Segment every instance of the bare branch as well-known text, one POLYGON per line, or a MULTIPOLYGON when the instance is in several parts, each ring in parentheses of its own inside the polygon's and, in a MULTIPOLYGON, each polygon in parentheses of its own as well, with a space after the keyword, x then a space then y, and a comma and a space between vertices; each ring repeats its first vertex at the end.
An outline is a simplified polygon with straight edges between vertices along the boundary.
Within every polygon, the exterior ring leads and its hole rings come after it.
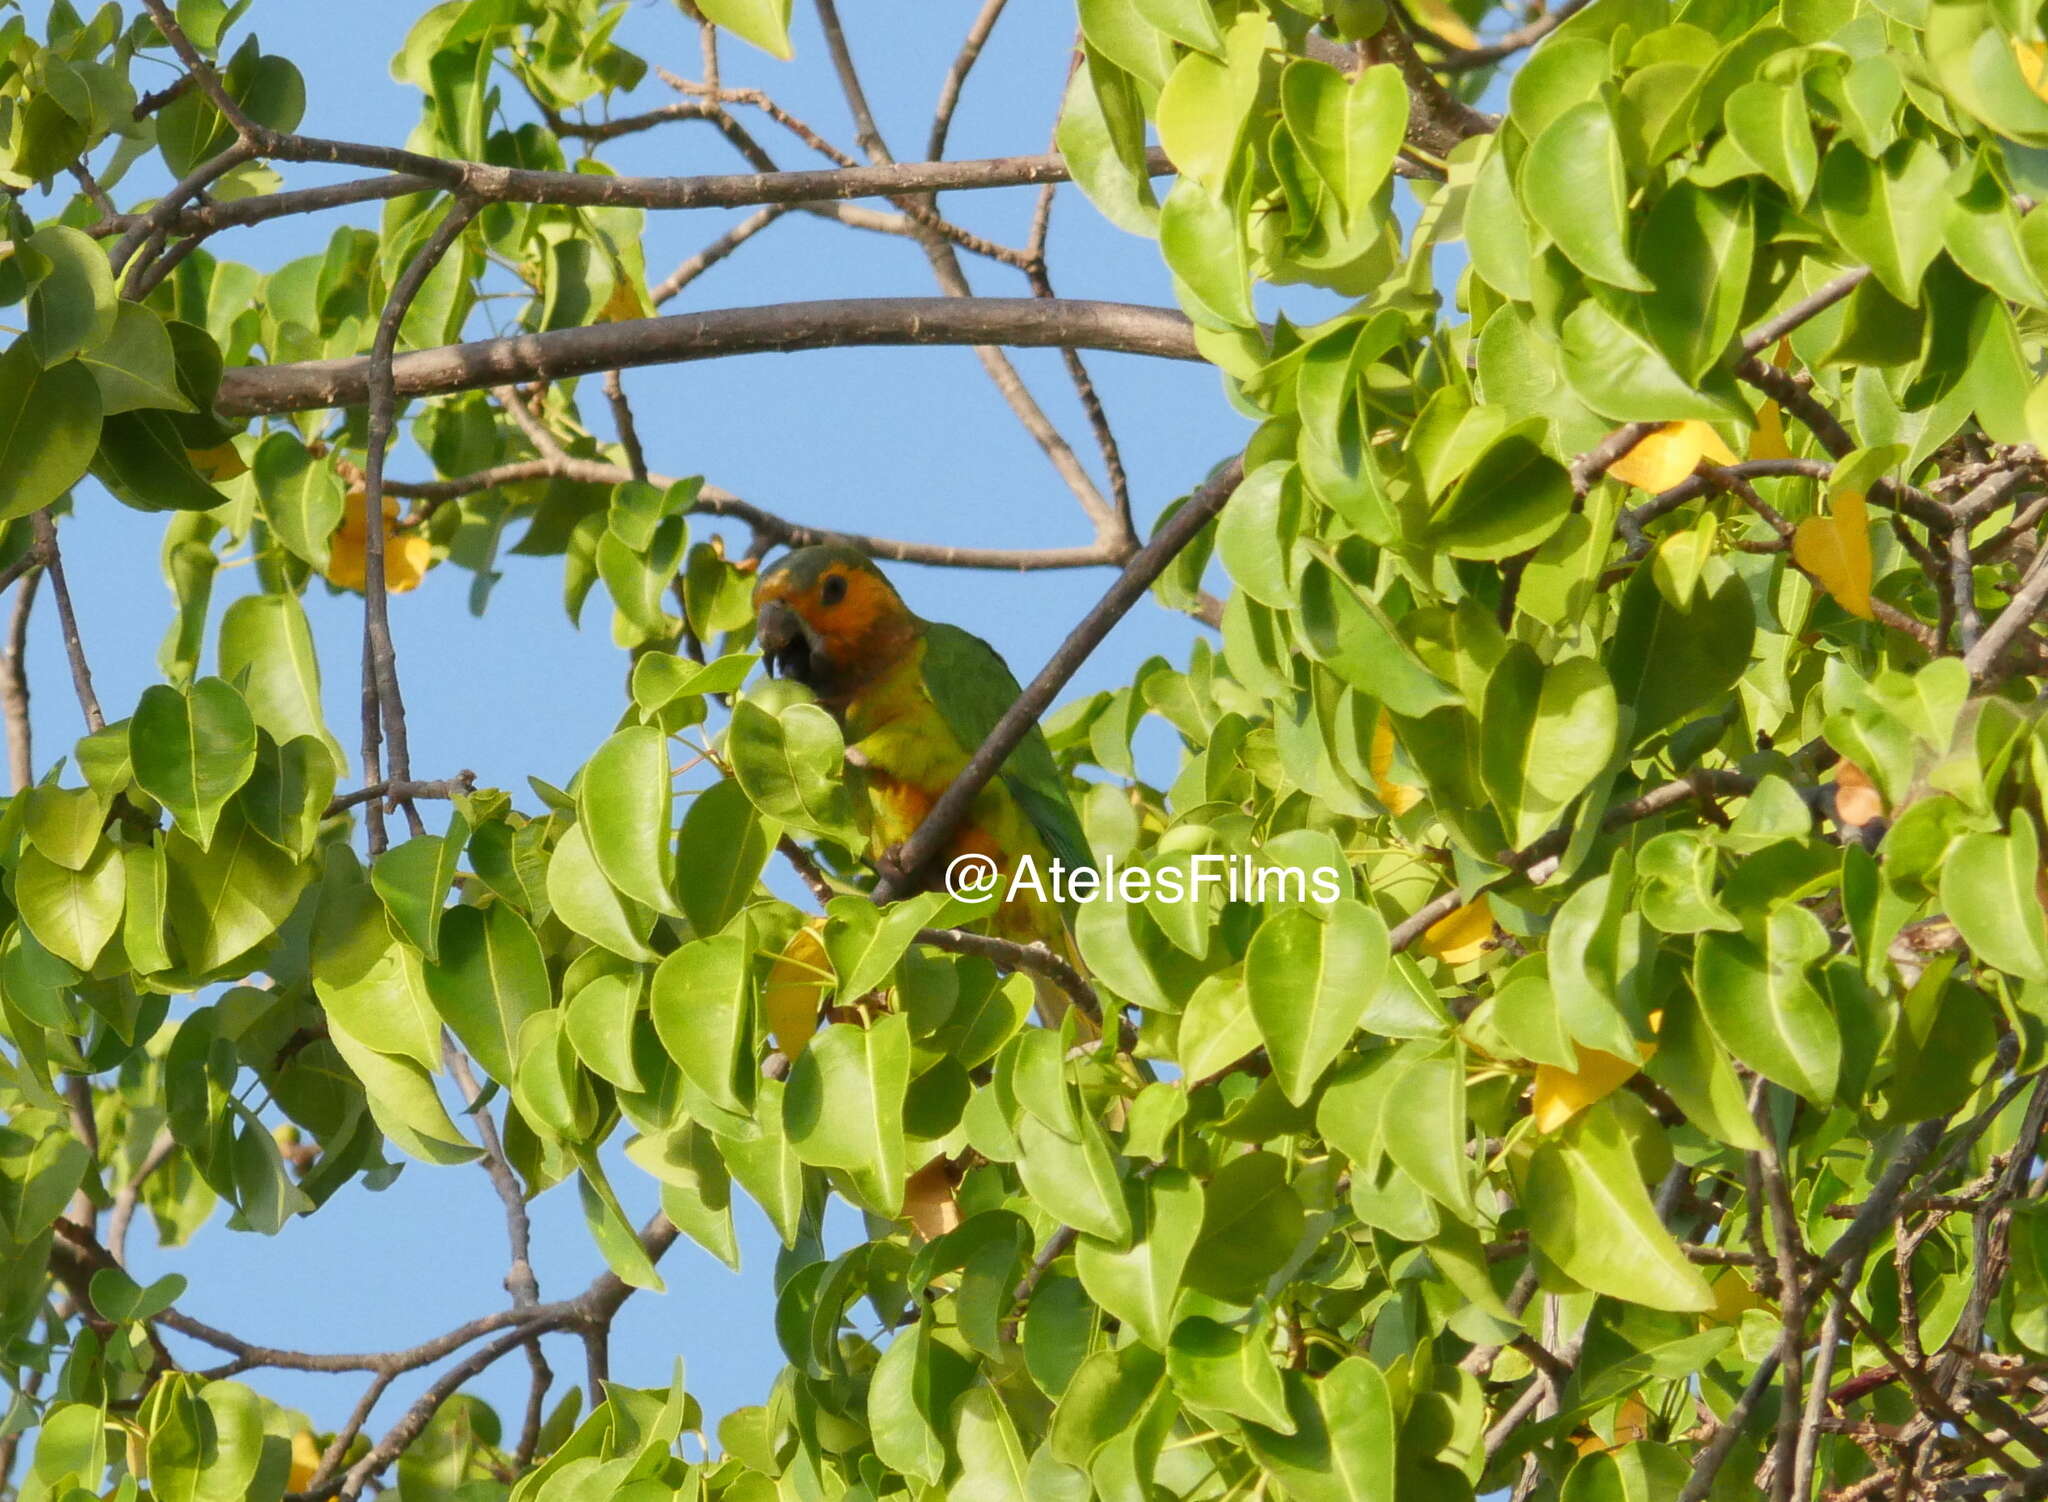
POLYGON ((1432 66, 1448 73, 1470 71, 1493 64, 1535 45, 1583 8, 1588 0, 1566 0, 1562 5, 1513 30, 1493 42, 1470 48, 1444 47, 1432 66))
POLYGON ((323 812, 323 818, 331 818, 351 808, 377 800, 404 801, 450 799, 473 791, 475 773, 465 770, 452 779, 430 782, 379 782, 334 798, 323 812))
MULTIPOLYGON (((284 136, 261 153, 286 160, 351 163, 392 170, 381 176, 171 211, 160 226, 172 234, 208 232, 294 215, 442 190, 453 191, 479 201, 676 210, 749 207, 771 204, 799 206, 870 197, 1025 186, 1071 179, 1064 157, 1052 154, 847 168, 662 177, 620 177, 499 167, 373 147, 284 136)), ((140 232, 137 240, 159 227, 152 213, 105 217, 86 229, 94 237, 140 232)), ((1146 165, 1157 176, 1174 170, 1162 152, 1152 151, 1146 165)))
POLYGON ((925 156, 929 160, 937 160, 943 157, 952 119, 968 74, 973 69, 1008 0, 985 0, 972 23, 942 85, 927 143, 925 156))
POLYGON ((2028 569, 2020 586, 2005 609, 1966 653, 1963 660, 1971 675, 1973 683, 1980 686, 1990 681, 2006 650, 2048 605, 2048 550, 2043 550, 2028 569))
POLYGON ((75 691, 89 731, 96 733, 106 726, 93 686, 90 668, 85 656, 64 572, 55 524, 46 508, 33 514, 36 546, 49 573, 58 612, 61 633, 70 665, 75 691))
POLYGON ((34 566, 40 558, 33 546, 24 557, 31 566, 24 573, 13 604, 4 654, 0 654, 0 712, 4 712, 12 791, 20 792, 34 782, 31 725, 29 717, 30 691, 26 665, 26 645, 29 622, 42 573, 34 566))
MULTIPOLYGON (((888 345, 1008 345, 1020 347, 1078 347, 1198 362, 1192 325, 1176 310, 1108 302, 978 297, 850 299, 704 311, 507 337, 400 354, 391 362, 395 396, 405 399, 540 379, 561 379, 604 371, 752 353, 888 345)), ((225 415, 241 417, 362 404, 368 399, 369 359, 357 358, 231 369, 224 375, 216 408, 225 415)))
MULTIPOLYGON (((397 396, 391 368, 400 325, 429 274, 462 234, 479 206, 459 198, 408 264, 387 297, 365 365, 366 393, 369 409, 363 504, 365 513, 363 771, 374 780, 379 770, 380 730, 389 747, 390 782, 401 786, 411 781, 408 734, 389 621, 385 571, 384 468, 395 420, 397 396)), ((383 809, 373 802, 367 810, 368 842, 372 857, 384 849, 383 809)), ((423 830, 416 808, 400 796, 415 835, 423 830)))

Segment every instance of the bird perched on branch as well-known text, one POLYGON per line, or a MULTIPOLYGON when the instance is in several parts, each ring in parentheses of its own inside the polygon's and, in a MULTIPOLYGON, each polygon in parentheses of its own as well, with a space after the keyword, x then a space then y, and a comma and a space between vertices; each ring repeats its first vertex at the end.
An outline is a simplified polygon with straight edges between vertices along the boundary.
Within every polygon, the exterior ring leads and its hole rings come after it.
MULTIPOLYGON (((856 806, 864 810, 870 858, 884 870, 1022 691, 1001 656, 986 642, 952 625, 928 621, 914 614, 872 560, 850 546, 818 545, 795 550, 764 570, 754 592, 758 642, 770 671, 806 685, 843 728, 856 806)), ((1050 863, 1055 857, 1069 870, 1094 867, 1082 827, 1042 732, 1034 726, 984 788, 929 868, 934 877, 961 855, 980 854, 993 860, 1005 892, 1022 857, 1031 857, 1047 895, 1024 890, 998 908, 992 925, 997 936, 1019 943, 1039 942, 1070 962, 1077 960, 1064 912, 1051 898, 1050 863)), ((1062 993, 1036 976, 1040 1017, 1056 1023, 1068 1005, 1062 993)))

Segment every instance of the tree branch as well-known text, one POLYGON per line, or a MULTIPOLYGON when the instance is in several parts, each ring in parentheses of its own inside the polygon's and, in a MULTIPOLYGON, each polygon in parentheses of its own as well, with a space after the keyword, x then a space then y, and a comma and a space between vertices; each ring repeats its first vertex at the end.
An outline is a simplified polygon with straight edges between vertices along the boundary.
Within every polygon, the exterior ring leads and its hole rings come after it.
POLYGON ((12 609, 4 654, 0 654, 0 712, 4 712, 11 787, 15 793, 27 789, 34 782, 31 723, 29 718, 30 692, 26 666, 26 645, 29 622, 41 576, 36 566, 41 560, 33 545, 24 556, 30 565, 23 575, 12 609))
MULTIPOLYGON (((540 379, 555 380, 607 370, 765 352, 893 345, 1007 345, 1019 347, 1079 347, 1197 362, 1201 360, 1189 321, 1176 310, 1110 302, 980 297, 850 299, 702 311, 479 341, 401 354, 391 362, 395 396, 410 398, 540 379)), ((223 378, 216 406, 223 415, 242 417, 363 404, 369 396, 369 360, 354 358, 229 369, 223 378)))
POLYGON ((36 546, 49 573, 59 618, 60 629, 70 666, 76 694, 89 731, 95 733, 106 726, 93 686, 90 668, 85 656, 64 572, 55 524, 46 508, 33 514, 36 546))
MULTIPOLYGON (((260 154, 287 160, 348 163, 390 169, 385 175, 173 211, 161 224, 167 232, 191 234, 259 223, 276 218, 442 190, 454 191, 478 201, 670 210, 816 204, 859 198, 1014 187, 1071 180, 1066 160, 1057 153, 864 167, 663 177, 622 177, 501 167, 373 147, 282 136, 260 154)), ((156 228, 150 214, 106 216, 86 229, 95 238, 156 228)), ((1168 175, 1174 170, 1163 152, 1153 149, 1146 163, 1153 175, 1168 175)))

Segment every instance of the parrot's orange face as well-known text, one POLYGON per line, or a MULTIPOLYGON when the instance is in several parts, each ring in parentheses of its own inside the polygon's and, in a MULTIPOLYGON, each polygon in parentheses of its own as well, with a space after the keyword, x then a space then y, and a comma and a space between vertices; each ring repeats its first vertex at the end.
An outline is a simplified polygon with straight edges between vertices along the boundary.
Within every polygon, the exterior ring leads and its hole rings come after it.
POLYGON ((820 545, 793 551, 763 572, 754 592, 758 640, 768 671, 807 685, 827 706, 840 706, 874 675, 898 660, 919 624, 893 588, 866 556, 847 546, 820 545))

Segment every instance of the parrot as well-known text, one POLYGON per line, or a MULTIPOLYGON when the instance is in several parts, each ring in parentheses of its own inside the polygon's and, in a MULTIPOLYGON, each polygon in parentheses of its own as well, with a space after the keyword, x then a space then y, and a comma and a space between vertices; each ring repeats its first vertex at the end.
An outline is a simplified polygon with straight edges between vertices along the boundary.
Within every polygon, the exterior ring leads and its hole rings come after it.
MULTIPOLYGON (((807 686, 844 731, 850 783, 869 838, 869 857, 879 865, 911 835, 1022 690, 995 648, 959 627, 916 616, 872 560, 851 545, 820 544, 796 548, 763 570, 753 594, 758 640, 768 671, 807 686)), ((994 862, 1004 891, 1023 856, 1032 857, 1044 895, 1025 888, 998 908, 991 923, 996 936, 1021 944, 1039 943, 1080 968, 1065 908, 1054 899, 1050 862, 1057 857, 1068 871, 1095 867, 1087 839, 1044 735, 1035 724, 983 790, 930 867, 937 872, 962 854, 981 854, 994 862)), ((1034 974, 1040 1020, 1056 1026, 1069 1004, 1058 988, 1034 974)))

